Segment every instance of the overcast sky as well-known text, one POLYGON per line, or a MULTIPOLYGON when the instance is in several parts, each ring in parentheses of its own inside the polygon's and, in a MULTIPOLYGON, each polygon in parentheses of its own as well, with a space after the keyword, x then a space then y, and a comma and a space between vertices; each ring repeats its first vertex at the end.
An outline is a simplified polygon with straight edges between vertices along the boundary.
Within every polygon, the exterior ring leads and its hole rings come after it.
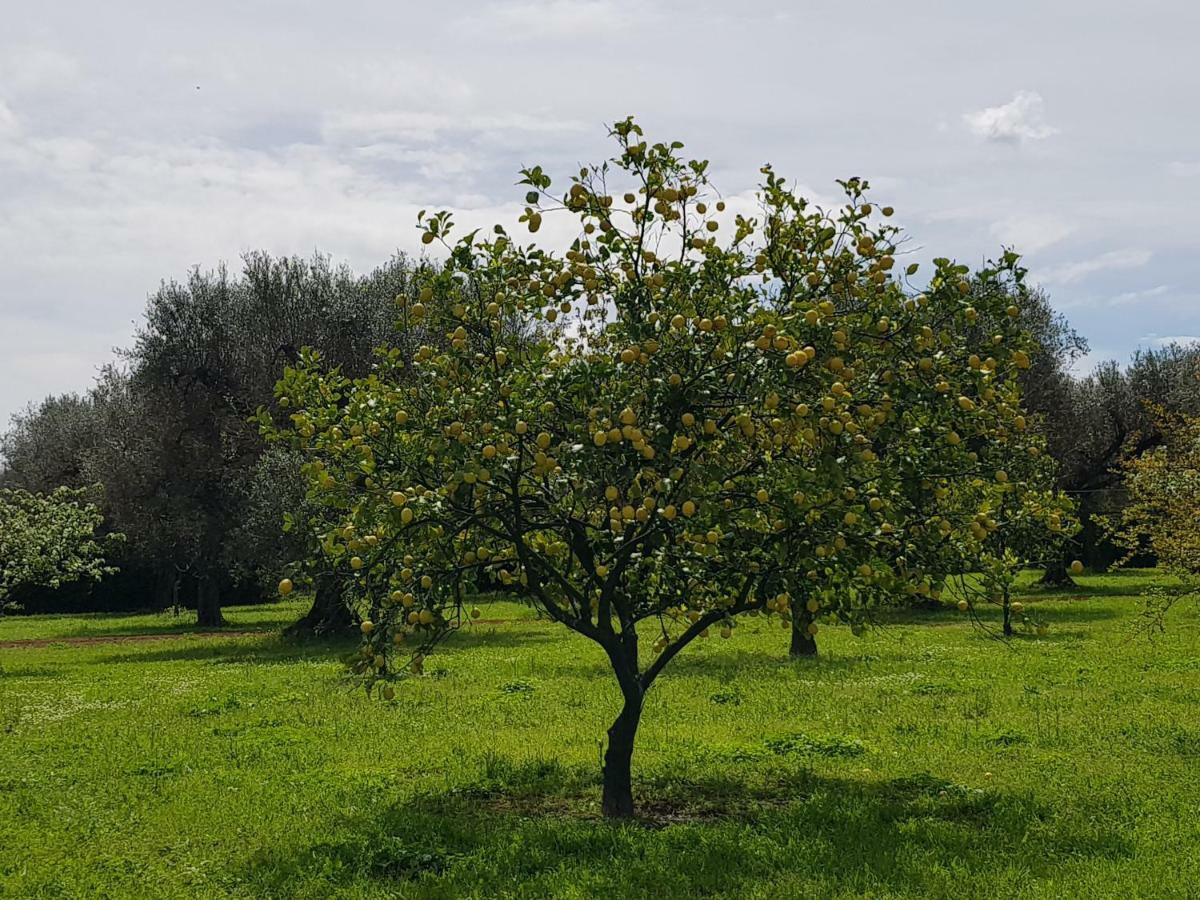
POLYGON ((366 270, 398 250, 416 250, 415 212, 422 208, 452 208, 470 222, 513 221, 521 193, 513 184, 518 166, 538 161, 560 175, 609 153, 604 124, 634 113, 653 139, 682 139, 690 152, 711 160, 717 187, 729 195, 752 189, 764 161, 819 195, 831 195, 835 177, 866 176, 926 254, 954 256, 973 264, 1008 243, 1025 253, 1033 275, 1092 344, 1092 363, 1173 337, 1200 336, 1200 66, 1195 47, 1200 7, 1194 0, 1041 0, 1037 2, 664 2, 653 0, 528 0, 473 3, 113 0, 109 2, 0 0, 0 424, 32 398, 87 387, 114 347, 126 344, 148 294, 161 282, 257 248, 305 256, 319 250, 366 270))

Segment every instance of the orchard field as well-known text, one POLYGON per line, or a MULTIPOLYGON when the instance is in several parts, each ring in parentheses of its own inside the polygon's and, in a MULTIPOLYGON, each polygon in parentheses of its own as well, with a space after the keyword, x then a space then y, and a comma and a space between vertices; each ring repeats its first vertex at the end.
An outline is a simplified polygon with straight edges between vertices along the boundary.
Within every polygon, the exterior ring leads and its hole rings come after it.
POLYGON ((393 702, 369 699, 341 662, 356 644, 288 643, 277 632, 305 608, 303 600, 226 610, 233 635, 196 635, 170 615, 47 616, 0 619, 0 895, 7 897, 838 897, 1189 897, 1200 877, 1200 634, 1194 606, 1177 608, 1162 635, 1136 633, 1140 600, 1152 572, 1085 577, 1071 594, 1024 593, 1049 631, 998 642, 957 611, 906 613, 890 626, 854 639, 846 628, 824 631, 821 657, 791 663, 778 621, 744 617, 730 640, 698 641, 650 694, 634 757, 638 820, 612 824, 599 816, 600 741, 621 700, 600 650, 514 602, 481 600, 482 618, 429 658, 424 677, 403 682, 393 702))

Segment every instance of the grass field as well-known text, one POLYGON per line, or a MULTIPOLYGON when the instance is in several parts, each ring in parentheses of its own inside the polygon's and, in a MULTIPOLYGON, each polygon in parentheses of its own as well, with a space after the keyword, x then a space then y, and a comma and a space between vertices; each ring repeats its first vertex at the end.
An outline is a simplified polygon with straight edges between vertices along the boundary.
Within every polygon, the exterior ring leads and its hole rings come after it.
MULTIPOLYGON (((746 620, 731 640, 699 642, 678 658, 650 696, 633 764, 643 822, 614 826, 598 819, 600 739, 618 706, 619 694, 595 647, 511 603, 487 604, 485 617, 518 620, 457 635, 390 704, 369 699, 346 681, 339 661, 347 646, 286 643, 271 631, 242 637, 165 636, 187 628, 170 616, 66 616, 0 620, 0 643, 38 637, 54 644, 0 648, 0 895, 15 897, 831 897, 1200 897, 1200 614, 1193 605, 1172 613, 1166 634, 1151 639, 1131 632, 1147 573, 1089 577, 1073 596, 1034 599, 1050 633, 997 643, 955 612, 917 614, 856 640, 843 629, 825 629, 819 661, 786 662, 786 633, 760 619, 746 620), (163 632, 163 640, 78 644, 64 639, 163 632)), ((298 617, 302 603, 227 610, 233 629, 274 629, 298 617)))

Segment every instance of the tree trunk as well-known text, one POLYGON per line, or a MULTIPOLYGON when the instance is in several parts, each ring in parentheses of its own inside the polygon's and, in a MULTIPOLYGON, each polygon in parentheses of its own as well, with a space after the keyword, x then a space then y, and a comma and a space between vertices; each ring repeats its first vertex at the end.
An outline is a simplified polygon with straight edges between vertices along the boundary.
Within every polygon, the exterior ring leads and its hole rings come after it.
POLYGON ((812 620, 812 616, 804 605, 806 601, 802 598, 795 598, 792 602, 792 617, 791 640, 789 654, 790 658, 815 657, 818 652, 815 636, 809 633, 808 627, 812 620))
POLYGON ((197 587, 197 626, 202 627, 223 627, 226 623, 222 614, 220 599, 220 585, 217 579, 209 575, 200 577, 197 587))
POLYGON ((357 625, 357 618, 345 601, 336 579, 330 576, 325 576, 318 579, 313 603, 309 611, 299 620, 284 630, 289 637, 309 637, 336 634, 343 631, 349 631, 357 625))
POLYGON ((174 566, 170 564, 163 564, 157 568, 155 574, 153 607, 160 610, 166 610, 175 606, 177 601, 177 584, 178 578, 174 566))
POLYGON ((1014 632, 1012 624, 1011 611, 1011 607, 1007 595, 1003 600, 1002 604, 1003 620, 1003 634, 1006 636, 1012 636, 1014 632))
POLYGON ((1065 560, 1060 558, 1054 560, 1048 564, 1042 577, 1039 582, 1043 586, 1062 588, 1076 587, 1075 583, 1068 572, 1065 560))
POLYGON ((602 813, 605 817, 627 819, 633 817, 634 811, 632 793, 631 762, 635 739, 642 710, 643 696, 636 691, 626 692, 624 705, 621 712, 608 731, 608 745, 604 755, 603 778, 602 813))

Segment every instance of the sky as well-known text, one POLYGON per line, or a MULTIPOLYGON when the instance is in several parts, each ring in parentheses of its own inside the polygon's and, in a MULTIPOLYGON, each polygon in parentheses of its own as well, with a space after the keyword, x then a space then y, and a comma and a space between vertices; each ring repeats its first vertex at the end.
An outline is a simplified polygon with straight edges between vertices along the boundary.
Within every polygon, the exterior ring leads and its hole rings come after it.
POLYGON ((942 2, 531 0, 443 3, 270 0, 0 1, 0 426, 30 400, 90 387, 99 367, 129 342, 148 295, 162 283, 258 249, 307 256, 319 251, 366 271, 399 250, 418 253, 417 210, 450 208, 462 224, 515 223, 523 191, 515 185, 518 167, 536 163, 561 176, 613 153, 605 125, 632 113, 653 140, 682 140, 690 154, 710 160, 715 186, 729 196, 749 195, 766 161, 817 199, 836 195, 835 178, 866 177, 878 203, 893 205, 918 257, 949 256, 973 265, 1011 245, 1024 254, 1032 278, 1091 344, 1082 368, 1170 340, 1200 336, 1200 63, 1194 54, 1200 6, 1192 0, 1014 0, 1001 4, 942 2))

